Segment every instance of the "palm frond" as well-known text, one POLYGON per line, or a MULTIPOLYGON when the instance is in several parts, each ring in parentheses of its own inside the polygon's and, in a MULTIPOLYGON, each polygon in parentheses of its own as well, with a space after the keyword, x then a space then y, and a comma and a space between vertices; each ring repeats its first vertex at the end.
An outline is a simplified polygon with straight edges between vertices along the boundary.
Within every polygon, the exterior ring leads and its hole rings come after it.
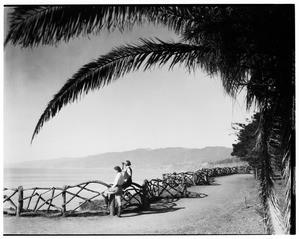
POLYGON ((268 199, 267 202, 267 208, 268 208, 267 212, 268 216, 267 217, 269 221, 269 226, 267 221, 266 223, 268 226, 268 231, 271 232, 273 233, 271 234, 280 235, 285 234, 284 228, 282 215, 279 209, 278 203, 278 199, 274 191, 268 199))
POLYGON ((4 43, 6 46, 10 41, 14 45, 19 44, 24 47, 34 47, 40 44, 45 45, 54 45, 62 41, 68 42, 72 38, 82 35, 94 34, 98 34, 102 29, 111 30, 117 29, 121 31, 132 28, 136 24, 143 24, 147 22, 164 25, 178 33, 183 31, 186 27, 191 25, 196 20, 189 11, 194 8, 173 6, 125 5, 81 5, 79 6, 73 5, 59 6, 51 5, 49 6, 28 6, 16 7, 9 15, 10 28, 4 43))
POLYGON ((16 7, 9 15, 10 28, 5 41, 5 45, 10 41, 15 45, 19 44, 24 47, 34 47, 40 44, 47 44, 52 45, 63 41, 67 42, 72 38, 92 33, 97 34, 103 27, 107 30, 130 28, 137 22, 141 23, 146 19, 143 19, 142 15, 149 10, 149 7, 137 6, 126 6, 84 5, 73 5, 59 6, 51 5, 49 6, 28 6, 16 7))
MULTIPOLYGON (((182 5, 184 6, 169 5, 171 6, 160 6, 154 11, 148 11, 146 15, 151 22, 155 24, 160 24, 167 27, 176 33, 181 34, 185 32, 189 29, 200 20, 198 16, 204 13, 205 6, 188 6, 182 5)), ((198 44, 194 42, 193 44, 198 44)))
MULTIPOLYGON (((292 209, 295 198, 295 178, 294 165, 292 165, 294 161, 293 146, 294 148, 294 125, 292 124, 293 120, 287 121, 286 115, 281 115, 287 111, 282 109, 283 105, 279 107, 278 103, 275 107, 273 104, 271 108, 269 104, 269 108, 264 115, 267 119, 262 119, 260 123, 261 125, 258 131, 257 143, 257 147, 266 152, 261 155, 260 167, 262 172, 260 176, 261 192, 260 194, 265 214, 265 223, 267 226, 268 233, 281 234, 288 234, 293 233, 294 229, 295 221, 292 209), (274 185, 272 175, 275 168, 279 169, 278 166, 282 169, 283 167, 283 182, 285 194, 284 207, 280 209, 278 205, 278 200, 276 191, 274 189, 274 185), (284 139, 287 133, 286 129, 289 129, 289 137, 287 143, 284 139), (266 135, 264 135, 262 130, 265 126, 266 135), (280 157, 283 161, 280 162, 280 157)), ((293 111, 293 107, 288 109, 293 111)), ((264 102, 268 102, 267 98, 264 102)))
POLYGON ((262 112, 257 132, 257 136, 255 150, 258 154, 260 159, 259 166, 260 172, 259 176, 260 184, 260 193, 259 193, 264 213, 264 224, 269 234, 273 233, 278 234, 284 234, 283 219, 279 207, 278 202, 278 198, 275 192, 274 187, 274 183, 273 179, 274 175, 274 163, 275 159, 270 142, 271 131, 274 126, 274 119, 272 119, 272 115, 269 109, 266 109, 266 104, 262 112))
POLYGON ((293 161, 293 157, 295 157, 295 131, 293 130, 290 135, 284 157, 283 158, 282 163, 284 167, 283 172, 283 177, 285 185, 285 192, 284 215, 284 219, 285 233, 288 234, 295 234, 295 211, 293 211, 293 207, 295 207, 295 197, 296 193, 295 188, 295 162, 293 161))
POLYGON ((292 187, 291 189, 292 183, 292 175, 290 161, 291 157, 290 153, 291 154, 290 150, 287 150, 287 151, 283 158, 283 165, 285 165, 285 167, 283 173, 283 178, 287 189, 285 192, 285 197, 284 212, 285 212, 284 216, 284 220, 285 224, 286 232, 289 233, 291 228, 291 209, 292 187))
POLYGON ((116 48, 106 55, 100 57, 96 60, 83 66, 77 73, 73 75, 53 98, 49 103, 39 120, 34 131, 32 138, 39 132, 45 122, 56 115, 60 111, 63 106, 76 100, 82 95, 87 93, 92 90, 98 89, 121 77, 125 74, 140 69, 143 65, 143 69, 146 70, 156 65, 162 66, 169 63, 169 69, 171 69, 178 64, 182 64, 191 71, 198 67, 198 63, 204 64, 205 60, 205 56, 211 52, 211 50, 204 47, 183 44, 181 43, 167 43, 157 39, 157 41, 141 39, 141 44, 123 46, 116 48))

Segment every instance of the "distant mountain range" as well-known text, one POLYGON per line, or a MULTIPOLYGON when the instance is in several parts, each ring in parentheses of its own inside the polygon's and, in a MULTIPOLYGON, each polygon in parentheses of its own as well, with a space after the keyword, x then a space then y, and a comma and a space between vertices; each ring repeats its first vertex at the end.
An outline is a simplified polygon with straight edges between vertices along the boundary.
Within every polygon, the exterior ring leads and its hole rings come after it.
POLYGON ((9 165, 9 167, 24 168, 100 168, 111 168, 117 165, 121 165, 121 162, 125 162, 126 160, 130 160, 133 168, 140 169, 149 169, 156 170, 154 169, 179 170, 191 170, 202 167, 207 164, 222 163, 222 161, 226 162, 230 159, 233 160, 231 154, 233 148, 221 147, 217 146, 215 147, 206 147, 201 149, 193 148, 194 149, 177 147, 171 148, 149 149, 138 149, 130 151, 104 153, 90 156, 74 158, 63 158, 22 162, 9 165))

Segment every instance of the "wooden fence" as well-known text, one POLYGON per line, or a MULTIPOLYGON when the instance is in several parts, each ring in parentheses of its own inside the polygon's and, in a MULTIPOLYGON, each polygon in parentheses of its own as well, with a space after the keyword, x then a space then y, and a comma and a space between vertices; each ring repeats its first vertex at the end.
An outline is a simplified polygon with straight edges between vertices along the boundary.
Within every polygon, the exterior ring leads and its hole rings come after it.
MULTIPOLYGON (((72 186, 57 187, 49 188, 31 188, 25 189, 21 186, 17 188, 7 189, 9 188, 4 188, 4 203, 10 203, 10 210, 6 212, 20 216, 21 214, 50 213, 56 213, 60 215, 71 215, 86 209, 86 205, 92 203, 95 198, 99 202, 96 210, 106 211, 104 200, 102 194, 110 185, 100 181, 93 180, 72 186), (105 186, 100 190, 95 188, 95 184, 105 186), (74 203, 75 199, 81 200, 78 204, 74 203)), ((171 185, 159 179, 153 179, 150 181, 145 180, 144 184, 141 185, 134 183, 123 191, 122 202, 122 208, 137 207, 141 209, 149 207, 150 203, 161 198, 177 198, 185 196, 186 189, 185 185, 171 185)), ((110 208, 110 212, 114 215, 114 201, 110 208)), ((111 203, 114 198, 111 198, 111 203)))
POLYGON ((198 170, 194 172, 187 172, 175 173, 177 172, 163 174, 163 180, 168 183, 173 185, 177 185, 184 184, 188 187, 194 185, 206 185, 210 184, 213 178, 216 177, 234 174, 241 173, 250 173, 252 172, 252 168, 247 165, 243 165, 245 166, 226 167, 204 168, 198 170))
MULTIPOLYGON (((4 199, 3 203, 10 203, 10 209, 8 213, 19 215, 29 213, 56 213, 59 215, 72 215, 87 208, 86 205, 98 199, 99 203, 95 210, 105 212, 105 206, 102 194, 110 185, 101 181, 93 180, 71 186, 67 185, 62 187, 43 188, 39 187, 24 189, 21 185, 17 188, 4 188, 4 199)), ((192 194, 195 197, 201 197, 206 195, 191 193, 187 192, 187 187, 194 185, 207 185, 213 177, 221 176, 238 173, 250 173, 251 169, 248 165, 243 167, 207 168, 201 169, 194 172, 187 172, 163 174, 163 179, 153 179, 149 181, 145 180, 142 185, 134 183, 123 191, 122 202, 122 208, 137 207, 140 209, 148 208, 151 203, 162 198, 176 198, 191 197, 192 194)), ((115 210, 114 197, 110 197, 110 214, 114 216, 115 210)))
POLYGON ((195 185, 194 178, 195 177, 194 174, 196 173, 192 172, 183 172, 179 173, 173 172, 174 173, 169 173, 163 174, 163 181, 170 184, 171 185, 179 185, 184 184, 188 187, 192 185, 195 185))
POLYGON ((109 185, 103 182, 97 180, 93 180, 72 186, 57 187, 47 188, 40 187, 30 188, 24 189, 21 185, 17 188, 4 188, 4 199, 3 203, 9 202, 13 206, 9 209, 16 212, 17 217, 23 212, 35 212, 39 211, 52 212, 59 212, 63 215, 66 215, 68 206, 70 214, 80 208, 83 204, 92 200, 100 196, 102 192, 106 190, 109 186, 109 185), (82 200, 79 204, 75 205, 71 205, 75 198, 82 200), (103 190, 96 190, 95 185, 100 187, 103 190))

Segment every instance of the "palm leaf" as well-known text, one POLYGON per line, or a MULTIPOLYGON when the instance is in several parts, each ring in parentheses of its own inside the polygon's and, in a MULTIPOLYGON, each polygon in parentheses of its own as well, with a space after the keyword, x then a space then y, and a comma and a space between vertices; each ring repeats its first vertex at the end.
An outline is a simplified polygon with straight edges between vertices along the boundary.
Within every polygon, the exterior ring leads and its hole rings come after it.
POLYGON ((132 28, 135 24, 142 24, 151 22, 155 24, 160 24, 168 27, 178 33, 197 20, 189 13, 191 7, 183 7, 179 8, 174 6, 169 6, 119 5, 114 6, 102 5, 58 6, 52 5, 50 6, 28 6, 16 7, 9 15, 10 28, 4 43, 6 46, 10 41, 14 45, 19 44, 24 47, 34 47, 40 44, 47 45, 54 45, 62 41, 68 42, 72 38, 90 34, 98 34, 102 29, 111 30, 117 29, 121 31, 132 28))
POLYGON ((13 12, 9 14, 10 18, 10 29, 5 41, 5 46, 10 40, 14 45, 19 44, 24 47, 33 46, 37 46, 40 44, 48 44, 52 45, 63 41, 67 42, 72 38, 92 33, 97 34, 103 28, 110 30, 117 29, 122 30, 126 27, 130 28, 137 22, 142 22, 142 14, 147 11, 150 7, 134 6, 129 7, 119 6, 110 6, 98 5, 94 6, 90 5, 71 6, 58 6, 52 5, 50 6, 28 6, 16 7, 13 12))
POLYGON ((199 65, 194 62, 204 64, 206 55, 211 53, 211 49, 198 46, 188 45, 180 43, 167 43, 157 39, 158 43, 152 41, 141 39, 142 44, 122 46, 115 49, 106 55, 100 57, 96 60, 83 66, 77 73, 73 75, 53 98, 49 103, 39 120, 34 131, 32 138, 39 132, 45 122, 56 115, 60 111, 62 107, 69 103, 76 101, 81 95, 86 94, 92 90, 98 89, 121 77, 125 74, 137 70, 143 66, 144 71, 155 65, 163 66, 169 62, 169 69, 171 69, 178 64, 182 64, 191 71, 195 69, 199 65))
POLYGON ((293 160, 295 156, 295 131, 293 130, 290 135, 284 157, 283 158, 282 163, 284 167, 283 172, 283 177, 285 185, 285 192, 284 215, 284 223, 285 229, 287 234, 291 233, 295 234, 295 211, 292 211, 293 207, 295 207, 295 194, 296 196, 295 187, 295 162, 293 162, 293 160))

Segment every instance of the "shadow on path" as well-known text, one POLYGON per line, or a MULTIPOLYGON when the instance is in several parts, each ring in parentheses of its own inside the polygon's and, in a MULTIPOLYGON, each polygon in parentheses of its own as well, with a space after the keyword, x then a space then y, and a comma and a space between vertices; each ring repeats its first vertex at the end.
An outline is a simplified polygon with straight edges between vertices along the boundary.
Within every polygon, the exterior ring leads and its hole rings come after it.
POLYGON ((209 186, 220 186, 222 184, 216 183, 212 182, 214 183, 209 184, 209 186))
POLYGON ((187 196, 187 198, 203 198, 209 196, 207 194, 194 192, 190 191, 188 191, 187 196))
POLYGON ((137 210, 132 211, 134 210, 127 211, 126 209, 122 212, 121 217, 125 217, 124 218, 128 217, 132 217, 141 215, 156 214, 162 213, 173 212, 181 209, 185 209, 185 207, 176 207, 177 205, 178 204, 174 203, 180 199, 163 199, 159 201, 151 204, 149 209, 141 211, 137 210))

